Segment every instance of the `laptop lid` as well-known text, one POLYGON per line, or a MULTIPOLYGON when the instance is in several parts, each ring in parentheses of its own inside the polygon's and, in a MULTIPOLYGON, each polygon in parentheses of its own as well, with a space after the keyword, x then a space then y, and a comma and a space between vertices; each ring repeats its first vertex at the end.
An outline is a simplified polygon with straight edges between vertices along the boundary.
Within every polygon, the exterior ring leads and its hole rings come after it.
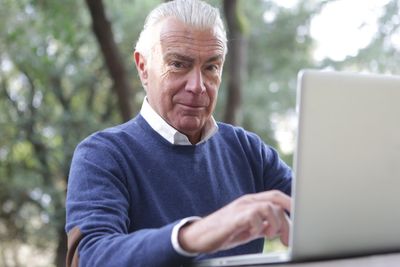
POLYGON ((373 253, 400 251, 400 86, 400 77, 310 70, 299 72, 297 102, 298 123, 297 144, 294 156, 294 182, 292 191, 292 225, 288 254, 256 254, 217 258, 197 262, 192 266, 241 266, 291 261, 301 261, 362 255, 373 253))
POLYGON ((299 116, 297 148, 295 153, 294 166, 295 178, 293 228, 291 242, 292 259, 299 260, 357 255, 381 252, 400 251, 400 94, 400 77, 306 70, 299 74, 297 107, 299 116))

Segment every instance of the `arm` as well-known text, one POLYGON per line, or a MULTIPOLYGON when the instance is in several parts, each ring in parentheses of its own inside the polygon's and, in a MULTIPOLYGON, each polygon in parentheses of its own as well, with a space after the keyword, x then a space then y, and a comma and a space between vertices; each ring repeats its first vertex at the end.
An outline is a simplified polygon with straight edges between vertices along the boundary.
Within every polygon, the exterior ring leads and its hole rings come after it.
POLYGON ((265 190, 278 190, 290 196, 291 194, 292 182, 292 178, 293 174, 291 169, 287 165, 279 156, 277 151, 271 147, 270 147, 262 143, 262 152, 263 172, 264 186, 265 190))
POLYGON ((268 190, 264 192, 246 195, 236 200, 212 214, 182 229, 179 236, 182 247, 189 251, 198 252, 213 252, 230 248, 264 236, 270 237, 280 236, 282 243, 288 245, 290 221, 286 213, 290 211, 291 200, 289 196, 291 192, 291 181, 292 173, 290 169, 279 157, 276 151, 263 143, 259 137, 253 134, 239 131, 238 139, 246 152, 244 158, 248 160, 249 166, 256 177, 261 181, 259 189, 261 191, 268 190))
POLYGON ((246 195, 234 201, 226 206, 206 217, 187 226, 180 231, 179 238, 182 247, 188 251, 209 253, 230 248, 264 236, 271 237, 280 236, 282 242, 286 245, 288 244, 289 230, 290 222, 285 212, 290 210, 290 197, 279 191, 274 190, 255 194, 246 195))
POLYGON ((192 258, 182 256, 175 251, 171 243, 171 234, 176 222, 164 226, 160 228, 146 229, 130 232, 129 228, 132 219, 129 214, 130 197, 123 172, 124 166, 116 153, 105 144, 87 141, 77 148, 72 164, 68 183, 67 202, 67 220, 66 229, 68 233, 68 253, 69 263, 73 266, 86 266, 179 266, 192 258))

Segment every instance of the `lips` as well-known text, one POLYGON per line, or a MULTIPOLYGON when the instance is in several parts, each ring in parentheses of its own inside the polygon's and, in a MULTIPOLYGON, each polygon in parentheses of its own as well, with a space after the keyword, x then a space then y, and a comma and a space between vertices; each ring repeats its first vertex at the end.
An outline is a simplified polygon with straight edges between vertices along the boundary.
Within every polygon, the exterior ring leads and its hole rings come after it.
POLYGON ((206 109, 206 106, 202 105, 194 104, 188 103, 190 104, 184 103, 178 103, 178 104, 181 108, 182 109, 188 111, 198 111, 196 112, 206 109))
POLYGON ((185 97, 179 96, 181 97, 175 96, 173 100, 173 102, 174 104, 179 106, 184 109, 189 110, 197 110, 207 109, 209 105, 209 99, 208 99, 205 97, 185 97))
POLYGON ((199 99, 177 99, 175 100, 175 104, 181 105, 181 106, 189 108, 198 109, 204 108, 208 107, 208 101, 205 99, 201 99, 197 98, 199 99))

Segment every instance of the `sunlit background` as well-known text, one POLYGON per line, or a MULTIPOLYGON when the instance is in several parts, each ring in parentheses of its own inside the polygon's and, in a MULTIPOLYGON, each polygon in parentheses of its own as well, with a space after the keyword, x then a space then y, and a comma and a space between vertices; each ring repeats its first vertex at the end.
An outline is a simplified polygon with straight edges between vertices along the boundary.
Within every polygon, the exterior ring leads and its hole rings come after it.
MULTIPOLYGON (((349 57, 356 57, 360 50, 365 48, 371 43, 378 33, 380 24, 379 21, 384 14, 386 5, 392 1, 388 0, 368 0, 364 1, 354 0, 336 0, 325 5, 318 14, 315 14, 311 20, 310 29, 310 35, 314 39, 316 44, 313 53, 313 57, 315 61, 320 62, 328 58, 334 61, 342 61, 349 57)), ((279 143, 280 149, 285 153, 292 154, 295 146, 295 138, 297 122, 295 113, 292 111, 287 113, 283 116, 279 114, 274 114, 271 118, 275 132, 275 137, 279 143)), ((383 31, 387 33, 388 37, 382 47, 382 53, 385 53, 385 46, 389 48, 394 48, 400 51, 400 14, 397 14, 392 17, 390 24, 384 25, 383 31)), ((290 9, 295 9, 300 2, 297 0, 283 0, 276 1, 277 5, 290 9)), ((276 14, 272 10, 264 12, 264 19, 269 22, 273 21, 276 14)), ((371 72, 380 72, 375 69, 373 63, 367 68, 357 71, 371 72)))

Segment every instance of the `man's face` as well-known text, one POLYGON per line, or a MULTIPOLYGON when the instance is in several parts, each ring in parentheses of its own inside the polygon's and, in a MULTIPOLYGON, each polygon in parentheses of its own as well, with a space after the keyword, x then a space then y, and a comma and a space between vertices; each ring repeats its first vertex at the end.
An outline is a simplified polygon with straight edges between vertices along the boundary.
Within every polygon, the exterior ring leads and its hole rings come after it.
POLYGON ((142 71, 136 54, 135 57, 142 81, 145 86, 149 103, 157 113, 173 127, 179 131, 187 135, 192 143, 199 141, 202 129, 214 110, 221 79, 225 48, 223 42, 210 30, 200 30, 192 29, 180 22, 172 18, 168 18, 160 23, 157 33, 157 40, 152 48, 152 54, 148 59, 143 58, 142 71))

